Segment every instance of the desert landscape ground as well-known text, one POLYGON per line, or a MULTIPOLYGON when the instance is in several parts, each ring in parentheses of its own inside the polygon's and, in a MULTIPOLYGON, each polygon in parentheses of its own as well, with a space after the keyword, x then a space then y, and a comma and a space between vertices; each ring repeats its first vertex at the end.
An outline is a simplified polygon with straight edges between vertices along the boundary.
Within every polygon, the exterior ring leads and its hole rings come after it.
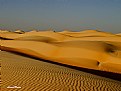
POLYGON ((0 48, 1 76, 1 87, 2 91, 120 91, 121 89, 121 84, 120 80, 121 76, 121 34, 114 34, 100 31, 96 30, 86 30, 78 32, 74 32, 66 30, 65 31, 57 32, 51 30, 45 31, 39 31, 33 30, 35 31, 26 32, 19 30, 13 32, 5 30, 0 30, 0 48), (9 86, 17 86, 22 88, 6 88, 9 86), (109 74, 111 74, 111 76, 105 76, 109 74), (88 69, 88 72, 83 72, 88 69), (102 76, 103 73, 107 73, 102 76), (81 70, 81 69, 85 69, 86 70, 81 70), (77 67, 78 69, 75 68, 77 67))

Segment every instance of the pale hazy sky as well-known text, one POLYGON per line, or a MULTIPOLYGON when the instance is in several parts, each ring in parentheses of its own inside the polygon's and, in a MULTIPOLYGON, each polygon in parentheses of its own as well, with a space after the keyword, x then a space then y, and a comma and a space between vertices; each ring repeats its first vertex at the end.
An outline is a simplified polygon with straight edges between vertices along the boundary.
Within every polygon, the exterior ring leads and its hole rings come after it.
POLYGON ((98 29, 104 31, 110 32, 117 33, 121 32, 121 0, 0 0, 0 29, 11 29, 9 30, 21 29, 25 30, 38 29, 40 30, 47 29, 51 28, 57 31, 59 31, 65 29, 69 29, 75 31, 77 31, 85 29, 98 29))

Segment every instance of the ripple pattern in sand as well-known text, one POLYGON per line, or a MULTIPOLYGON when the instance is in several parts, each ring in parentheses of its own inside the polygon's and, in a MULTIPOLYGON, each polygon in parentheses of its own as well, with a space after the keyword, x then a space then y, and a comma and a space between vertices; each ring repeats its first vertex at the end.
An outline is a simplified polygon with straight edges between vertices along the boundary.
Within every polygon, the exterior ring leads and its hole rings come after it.
POLYGON ((0 52, 1 56, 2 64, 2 71, 1 69, 2 77, 2 91, 120 91, 121 89, 121 82, 98 76, 83 72, 69 68, 53 64, 49 63, 43 62, 39 60, 32 59, 24 57, 9 53, 5 52, 0 52), (8 86, 19 86, 22 88, 5 88, 8 86))

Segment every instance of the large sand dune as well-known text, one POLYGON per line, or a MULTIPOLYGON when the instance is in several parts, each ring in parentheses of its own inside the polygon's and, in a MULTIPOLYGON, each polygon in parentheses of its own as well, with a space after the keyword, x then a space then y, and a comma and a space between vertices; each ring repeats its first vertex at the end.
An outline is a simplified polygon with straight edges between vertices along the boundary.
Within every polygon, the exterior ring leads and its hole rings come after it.
POLYGON ((42 58, 43 59, 52 61, 64 64, 91 69, 99 70, 117 73, 121 74, 121 38, 119 35, 103 32, 95 30, 87 30, 79 32, 61 31, 63 32, 44 31, 39 32, 35 31, 29 32, 25 32, 25 33, 19 30, 15 32, 4 31, 6 32, 0 31, 0 35, 1 39, 2 39, 0 43, 1 47, 0 48, 1 50, 17 52, 22 53, 36 57, 42 58))
POLYGON ((1 91, 121 91, 121 82, 107 78, 99 76, 94 75, 89 73, 87 73, 73 69, 57 65, 45 62, 44 62, 41 60, 36 60, 34 59, 21 56, 6 52, 2 51, 0 52, 1 56, 2 70, 1 69, 2 76, 2 80, 1 91), (9 87, 14 87, 12 86, 22 87, 20 88, 6 88, 9 87))

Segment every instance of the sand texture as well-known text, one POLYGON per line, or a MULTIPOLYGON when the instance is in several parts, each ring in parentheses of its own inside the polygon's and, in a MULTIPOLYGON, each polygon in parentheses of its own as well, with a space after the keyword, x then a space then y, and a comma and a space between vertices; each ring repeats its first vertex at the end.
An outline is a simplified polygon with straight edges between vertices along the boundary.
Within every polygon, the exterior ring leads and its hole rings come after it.
POLYGON ((77 32, 66 31, 66 30, 61 32, 47 31, 36 31, 24 32, 20 30, 18 30, 14 32, 6 31, 0 31, 0 39, 1 37, 0 45, 1 45, 0 49, 4 51, 9 51, 21 53, 35 57, 60 63, 74 66, 79 67, 103 71, 116 73, 121 74, 121 38, 120 34, 115 34, 104 32, 99 31, 95 30, 88 30, 77 32))
POLYGON ((74 32, 66 30, 60 32, 56 32, 51 30, 45 31, 38 31, 34 30, 29 32, 25 32, 21 30, 17 30, 13 32, 6 30, 0 30, 0 79, 0 83, 1 91, 121 91, 121 34, 115 34, 93 30, 86 30, 78 32, 74 32), (13 86, 15 88, 9 88, 13 86))
POLYGON ((99 76, 94 75, 89 73, 84 72, 69 68, 65 67, 50 63, 44 62, 40 60, 37 60, 30 58, 22 56, 7 52, 3 51, 0 51, 2 67, 1 74, 2 72, 2 80, 1 91, 121 91, 121 82, 107 78, 99 76), (22 87, 20 88, 6 88, 9 86, 13 86, 22 87))

